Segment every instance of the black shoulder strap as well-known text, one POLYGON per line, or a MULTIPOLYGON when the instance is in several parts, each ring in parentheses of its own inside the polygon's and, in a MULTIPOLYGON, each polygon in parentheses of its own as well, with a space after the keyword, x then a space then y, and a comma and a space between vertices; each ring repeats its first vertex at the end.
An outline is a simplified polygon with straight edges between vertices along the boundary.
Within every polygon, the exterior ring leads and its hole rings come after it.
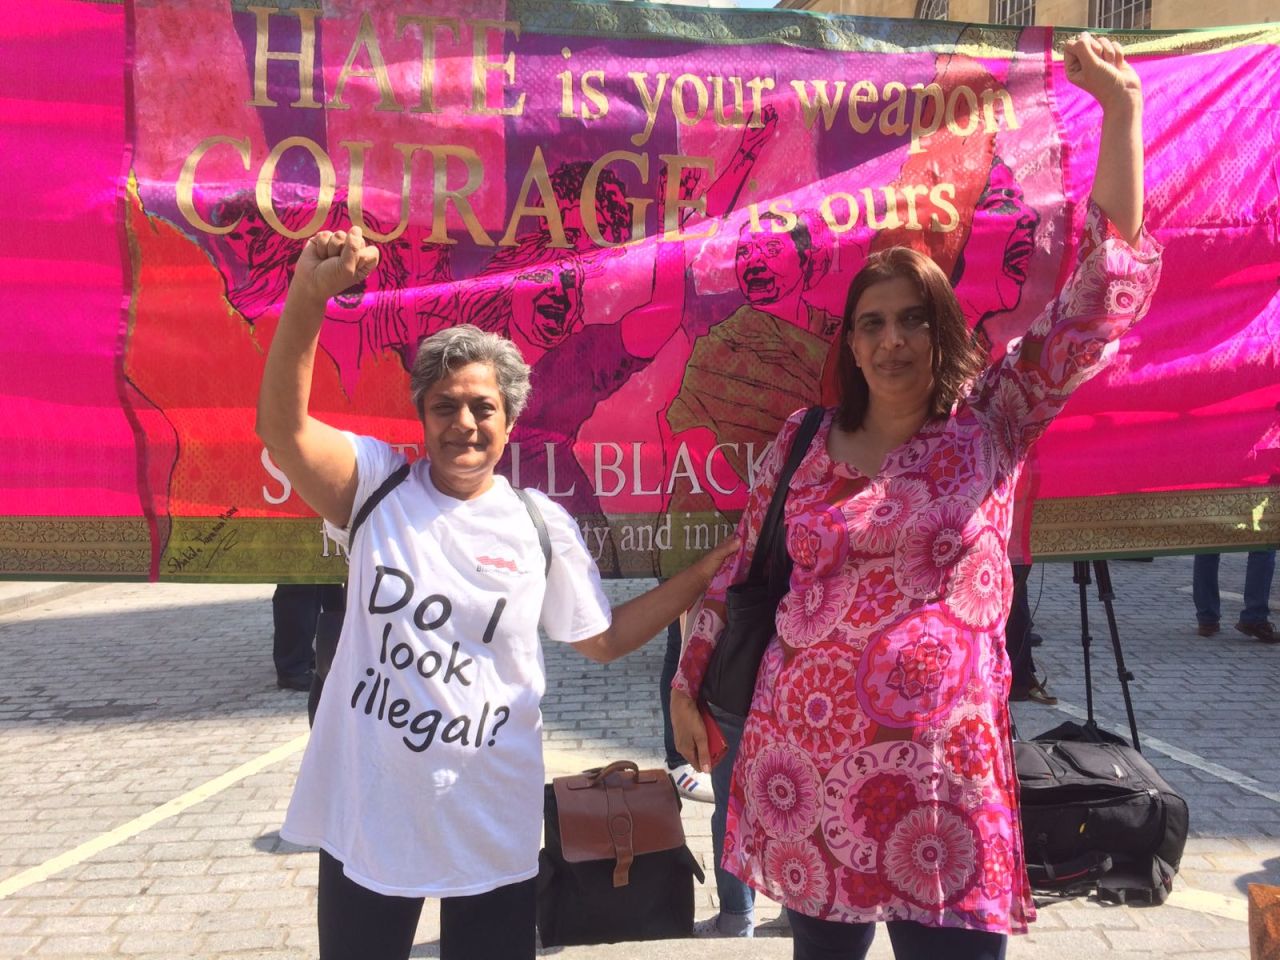
POLYGON ((386 478, 383 482, 368 498, 361 506, 350 525, 348 535, 348 545, 353 544, 356 532, 380 501, 397 486, 406 479, 410 471, 410 464, 406 462, 386 478))
MULTIPOLYGON (((386 478, 361 506, 350 526, 348 536, 348 543, 353 543, 356 532, 376 507, 392 490, 406 479, 412 466, 406 462, 386 478)), ((545 561, 545 573, 549 573, 552 556, 550 540, 543 516, 533 498, 524 489, 512 488, 524 504, 536 530, 545 561)))
POLYGON ((542 514, 533 497, 525 490, 513 487, 514 492, 522 501, 536 529, 539 541, 544 557, 545 564, 544 575, 549 574, 552 560, 552 551, 548 531, 542 514))
POLYGON ((808 409, 793 438, 786 462, 780 474, 758 537, 748 578, 749 582, 758 582, 763 579, 766 564, 775 551, 782 519, 790 481, 807 452, 825 413, 825 408, 816 404, 808 409))

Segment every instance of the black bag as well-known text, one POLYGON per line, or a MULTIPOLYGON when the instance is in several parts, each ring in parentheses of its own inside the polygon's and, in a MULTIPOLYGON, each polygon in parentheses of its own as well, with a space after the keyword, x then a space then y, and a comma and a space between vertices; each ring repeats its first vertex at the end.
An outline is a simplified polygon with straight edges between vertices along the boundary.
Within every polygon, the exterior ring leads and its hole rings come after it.
POLYGON ((639 770, 634 763, 623 761, 573 777, 558 778, 545 788, 545 845, 539 856, 537 924, 543 947, 690 937, 694 910, 693 878, 704 881, 703 872, 685 843, 680 817, 680 802, 669 776, 662 770, 639 770), (562 817, 558 793, 564 800, 562 817))
POLYGON ((1015 742, 1015 761, 1020 789, 1023 837, 1030 883, 1034 890, 1064 895, 1087 893, 1095 887, 1100 900, 1118 903, 1157 905, 1166 901, 1178 869, 1188 833, 1188 804, 1139 752, 1120 739, 1088 725, 1065 724, 1033 740, 1015 742))
POLYGON ((777 607, 788 589, 792 564, 781 530, 790 479, 805 455, 825 413, 825 407, 815 406, 808 410, 795 435, 761 528, 747 579, 728 588, 725 600, 725 627, 709 661, 700 692, 700 697, 725 712, 737 716, 746 716, 750 709, 760 662, 774 634, 777 607))

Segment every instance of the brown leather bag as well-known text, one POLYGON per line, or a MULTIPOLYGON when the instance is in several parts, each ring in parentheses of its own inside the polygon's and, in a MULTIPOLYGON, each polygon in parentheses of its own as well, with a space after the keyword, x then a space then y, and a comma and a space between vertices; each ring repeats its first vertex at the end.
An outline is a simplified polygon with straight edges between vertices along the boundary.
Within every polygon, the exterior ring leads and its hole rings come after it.
POLYGON ((685 844, 678 797, 667 773, 661 769, 640 770, 633 761, 618 761, 600 769, 588 770, 581 774, 553 779, 564 860, 573 863, 600 860, 614 860, 613 887, 628 885, 631 866, 636 856, 675 849, 685 844))
POLYGON ((1251 882, 1248 886, 1248 922, 1251 960, 1280 960, 1280 887, 1251 882))

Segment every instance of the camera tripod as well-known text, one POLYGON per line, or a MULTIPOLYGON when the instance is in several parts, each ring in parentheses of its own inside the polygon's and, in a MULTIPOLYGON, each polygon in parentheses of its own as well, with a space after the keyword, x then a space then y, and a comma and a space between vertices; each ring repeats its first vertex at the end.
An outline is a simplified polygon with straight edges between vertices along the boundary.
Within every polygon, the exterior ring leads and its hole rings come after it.
POLYGON ((1129 685, 1135 675, 1125 666, 1114 608, 1115 594, 1109 572, 1108 563, 1105 559, 1074 561, 1073 581, 1078 585, 1081 623, 1081 641, 1083 652, 1087 718, 1084 726, 1090 734, 1097 736, 1099 732, 1094 713, 1091 655, 1092 638, 1089 628, 1087 589, 1091 582, 1090 565, 1093 569, 1093 578, 1097 583, 1097 592, 1105 611, 1118 678, 1122 689, 1133 748, 1140 752, 1139 738, 1129 685))

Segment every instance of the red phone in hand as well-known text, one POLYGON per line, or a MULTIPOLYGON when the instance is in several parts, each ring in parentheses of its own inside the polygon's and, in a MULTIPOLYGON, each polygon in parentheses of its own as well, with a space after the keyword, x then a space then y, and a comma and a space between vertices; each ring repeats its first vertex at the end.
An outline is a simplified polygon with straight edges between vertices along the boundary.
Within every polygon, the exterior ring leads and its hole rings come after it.
POLYGON ((728 746, 718 723, 715 719, 705 701, 699 700, 698 706, 706 731, 709 756, 710 763, 713 767, 720 762, 728 751, 728 746))

